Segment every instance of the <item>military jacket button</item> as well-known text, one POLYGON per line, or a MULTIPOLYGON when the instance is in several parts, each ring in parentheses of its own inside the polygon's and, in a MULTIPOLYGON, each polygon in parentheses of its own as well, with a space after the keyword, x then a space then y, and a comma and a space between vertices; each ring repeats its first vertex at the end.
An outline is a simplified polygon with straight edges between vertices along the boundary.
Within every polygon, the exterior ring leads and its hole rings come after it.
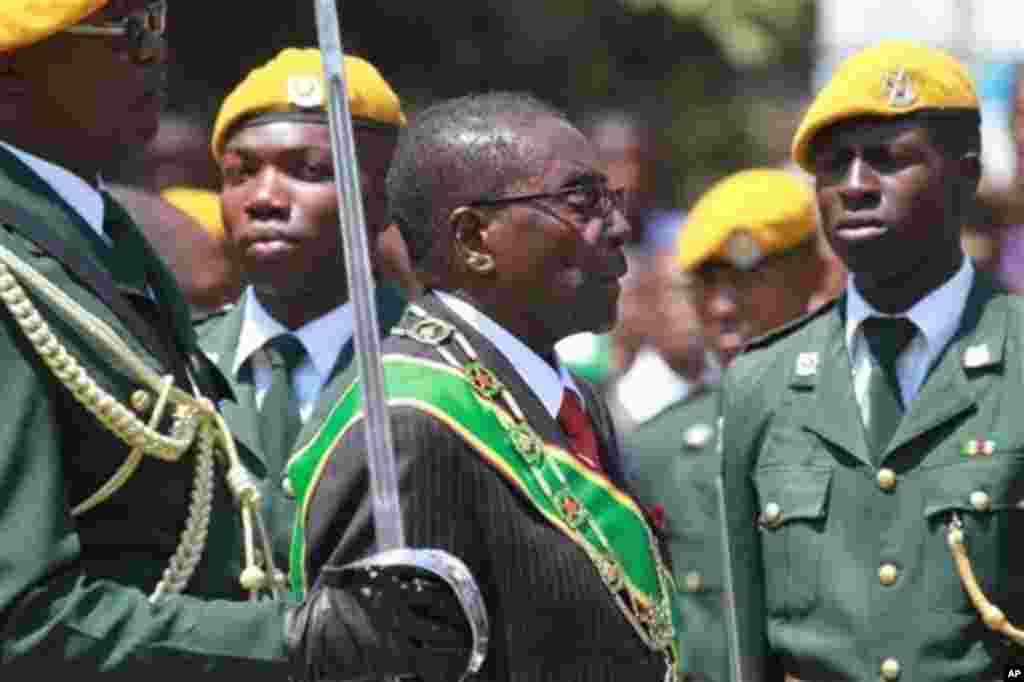
POLYGON ((288 498, 295 498, 295 491, 290 479, 287 476, 282 479, 281 486, 284 493, 288 498))
POLYGON ((885 586, 890 586, 894 584, 898 577, 898 570, 895 565, 887 563, 881 566, 879 570, 879 579, 881 584, 885 586))
POLYGON ((776 503, 772 502, 765 505, 763 513, 763 520, 764 524, 770 527, 774 527, 780 523, 782 518, 782 512, 781 507, 776 503))
POLYGON ((970 497, 970 504, 978 511, 988 511, 991 507, 991 500, 989 495, 983 491, 978 490, 972 493, 970 497))
POLYGON ((879 486, 882 490, 889 491, 893 490, 896 486, 897 480, 895 472, 892 469, 884 468, 877 472, 877 481, 879 486))
POLYGON ((142 413, 149 409, 149 408, 152 403, 152 398, 150 394, 144 390, 140 389, 132 393, 130 400, 132 406, 135 411, 139 413, 142 413))
POLYGON ((686 591, 692 593, 699 592, 703 586, 703 582, 701 574, 696 571, 690 571, 685 575, 684 582, 686 591))
POLYGON ((881 665, 881 674, 883 679, 888 680, 897 680, 900 674, 900 664, 898 660, 894 658, 886 658, 881 665))

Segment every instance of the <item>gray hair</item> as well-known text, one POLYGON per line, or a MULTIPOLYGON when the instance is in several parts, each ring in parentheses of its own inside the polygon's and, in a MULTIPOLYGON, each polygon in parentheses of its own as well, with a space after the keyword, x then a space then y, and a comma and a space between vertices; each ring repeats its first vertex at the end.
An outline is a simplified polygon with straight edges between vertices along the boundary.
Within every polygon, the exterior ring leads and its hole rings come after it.
POLYGON ((389 219, 397 224, 406 243, 413 263, 421 262, 439 236, 451 211, 472 201, 498 197, 503 192, 537 173, 538 152, 522 134, 523 127, 543 118, 567 119, 563 113, 527 93, 511 92, 488 92, 442 101, 414 114, 408 126, 400 134, 396 150, 387 178, 389 219))

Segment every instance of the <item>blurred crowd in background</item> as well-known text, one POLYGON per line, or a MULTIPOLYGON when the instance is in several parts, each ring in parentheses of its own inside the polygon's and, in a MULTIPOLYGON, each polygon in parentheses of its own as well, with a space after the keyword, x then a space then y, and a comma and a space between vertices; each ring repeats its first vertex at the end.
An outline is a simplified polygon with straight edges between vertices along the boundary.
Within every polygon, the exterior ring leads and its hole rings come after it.
MULTIPOLYGON (((603 152, 612 185, 629 188, 632 235, 617 327, 610 334, 570 337, 558 349, 568 363, 606 388, 611 403, 626 430, 715 376, 716 368, 706 352, 686 277, 677 265, 677 240, 691 203, 716 180, 749 166, 788 167, 792 134, 826 63, 835 63, 823 23, 836 20, 833 2, 806 0, 719 2, 636 0, 522 0, 514 4, 487 0, 468 6, 412 5, 394 0, 340 6, 347 50, 370 59, 396 88, 409 114, 439 98, 489 89, 527 90, 568 111, 603 152)), ((168 36, 171 47, 188 45, 172 69, 171 98, 159 134, 144 154, 109 179, 170 265, 199 314, 234 301, 244 285, 226 247, 216 197, 221 178, 208 149, 214 110, 232 84, 285 46, 315 45, 312 3, 299 2, 247 10, 243 32, 204 18, 203 2, 174 4, 168 36)), ((982 115, 1003 162, 983 183, 978 210, 963 234, 965 248, 981 269, 994 273, 1012 292, 1024 292, 1024 68, 1000 54, 998 86, 980 87, 999 105, 982 115)), ((812 309, 840 292, 846 273, 822 241, 829 268, 808 307, 812 309)), ((401 244, 386 246, 395 277, 403 277, 401 244)), ((993 71, 987 66, 977 74, 983 82, 993 71)), ((855 39, 835 52, 860 47, 855 39)), ((966 3, 947 0, 963 10, 966 3)))

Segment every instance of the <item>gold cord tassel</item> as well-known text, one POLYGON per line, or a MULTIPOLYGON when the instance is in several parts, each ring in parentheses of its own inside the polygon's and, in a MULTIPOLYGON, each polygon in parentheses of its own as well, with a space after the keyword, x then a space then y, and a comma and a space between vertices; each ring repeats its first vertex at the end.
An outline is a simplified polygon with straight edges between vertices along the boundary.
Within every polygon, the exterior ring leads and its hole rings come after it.
POLYGON ((1017 644, 1024 646, 1024 632, 1011 624, 1001 609, 990 602, 979 586, 968 557, 962 523, 958 515, 954 513, 948 527, 947 542, 951 550, 960 580, 973 605, 988 628, 1007 637, 1017 644))
POLYGON ((228 484, 242 515, 245 568, 239 580, 254 600, 265 590, 279 598, 287 585, 284 574, 274 566, 269 538, 259 510, 260 495, 257 486, 241 462, 226 423, 208 398, 191 395, 173 385, 172 377, 160 377, 139 358, 115 332, 8 249, 0 246, 0 298, 56 379, 69 390, 78 402, 106 429, 131 449, 128 457, 105 484, 71 512, 75 517, 111 498, 131 476, 145 455, 172 462, 194 449, 196 462, 191 504, 179 545, 149 600, 156 604, 163 595, 184 591, 205 550, 214 494, 214 464, 218 454, 226 463, 228 484), (105 391, 52 332, 21 285, 25 285, 62 312, 75 325, 109 353, 111 359, 158 395, 158 401, 147 424, 138 419, 130 408, 105 391), (168 406, 174 405, 169 435, 161 434, 157 428, 168 406), (267 562, 266 572, 258 566, 256 543, 260 544, 267 562))

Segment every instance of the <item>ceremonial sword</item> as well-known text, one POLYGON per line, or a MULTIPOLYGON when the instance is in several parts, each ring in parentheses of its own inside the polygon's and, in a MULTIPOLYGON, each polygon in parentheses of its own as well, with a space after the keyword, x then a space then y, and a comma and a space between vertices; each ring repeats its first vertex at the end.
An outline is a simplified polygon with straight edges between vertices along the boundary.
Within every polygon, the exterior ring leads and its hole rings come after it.
MULTIPOLYGON (((723 478, 720 473, 715 480, 715 484, 721 535, 723 566, 723 580, 724 584, 723 597, 726 619, 727 641, 727 649, 729 653, 729 665, 732 677, 737 682, 745 682, 741 658, 738 625, 738 615, 736 610, 735 593, 735 585, 733 575, 731 550, 729 540, 729 527, 726 516, 726 504, 723 478)), ((719 435, 724 424, 720 417, 718 423, 719 435)))
POLYGON ((399 498, 394 446, 386 399, 379 333, 379 323, 373 291, 373 277, 354 138, 345 77, 344 58, 336 0, 314 0, 318 40, 324 69, 335 184, 338 200, 347 284, 354 315, 354 352, 360 377, 360 389, 365 418, 365 437, 377 553, 345 568, 372 572, 394 566, 413 566, 443 580, 454 591, 468 618, 473 638, 472 649, 464 676, 478 672, 485 658, 489 634, 489 624, 481 593, 472 575, 461 560, 439 549, 406 549, 399 498))
POLYGON ((317 30, 328 97, 328 112, 336 192, 338 199, 348 291, 354 314, 354 353, 358 366, 366 422, 365 433, 377 551, 404 548, 405 543, 399 503, 393 439, 387 411, 379 335, 379 323, 373 291, 373 279, 351 117, 347 94, 343 53, 336 0, 315 0, 317 30))

